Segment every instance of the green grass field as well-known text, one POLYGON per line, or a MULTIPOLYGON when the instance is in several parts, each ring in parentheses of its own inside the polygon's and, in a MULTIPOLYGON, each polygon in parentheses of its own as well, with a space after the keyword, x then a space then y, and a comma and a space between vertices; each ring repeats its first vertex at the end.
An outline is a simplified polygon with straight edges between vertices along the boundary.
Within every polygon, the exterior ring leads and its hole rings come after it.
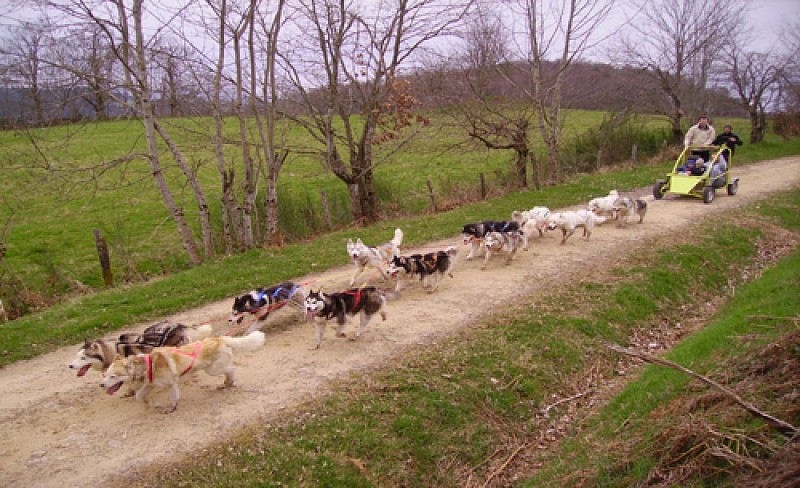
MULTIPOLYGON (((77 281, 94 289, 103 287, 93 235, 94 228, 102 231, 111 248, 113 269, 118 283, 141 280, 188 268, 188 263, 172 221, 151 178, 149 164, 141 157, 144 147, 141 125, 134 121, 117 121, 25 131, 0 131, 0 163, 4 176, 0 182, 0 237, 8 249, 1 270, 7 280, 12 277, 21 281, 28 290, 47 296, 71 291, 77 281), (112 164, 116 159, 134 157, 128 162, 112 164)), ((459 203, 457 195, 478 193, 480 173, 485 174, 490 190, 508 191, 513 154, 503 151, 488 151, 466 140, 462 131, 454 127, 448 114, 438 113, 411 143, 376 167, 377 190, 386 210, 395 215, 412 215, 426 212, 430 206, 426 181, 430 179, 444 207, 459 203)), ((339 228, 349 222, 349 203, 345 186, 322 167, 319 158, 303 153, 315 148, 298 128, 287 127, 286 140, 295 151, 284 167, 279 183, 283 229, 290 238, 318 235, 323 226, 319 192, 325 191, 329 197, 333 223, 339 228)), ((166 124, 198 172, 219 227, 219 183, 209 141, 212 128, 208 119, 167 119, 166 124)), ((191 225, 197 226, 195 202, 165 151, 164 166, 173 190, 191 225)), ((604 118, 603 112, 569 112, 566 129, 567 138, 594 131, 604 118)), ((234 164, 242 157, 230 146, 227 155, 234 164)), ((642 119, 656 129, 665 125, 657 119, 642 119)), ((235 133, 234 121, 228 120, 227 132, 235 133)), ((382 160, 381 147, 377 149, 376 160, 382 160)), ((747 146, 741 152, 746 159, 749 150, 747 146)))

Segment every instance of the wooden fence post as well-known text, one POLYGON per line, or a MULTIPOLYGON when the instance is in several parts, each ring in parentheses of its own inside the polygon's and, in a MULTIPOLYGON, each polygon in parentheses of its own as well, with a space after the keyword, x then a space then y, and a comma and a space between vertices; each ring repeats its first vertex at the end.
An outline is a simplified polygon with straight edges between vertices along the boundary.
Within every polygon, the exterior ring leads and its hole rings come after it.
POLYGON ((320 193, 323 213, 328 230, 332 230, 332 224, 327 195, 326 191, 322 190, 320 193))
POLYGON ((602 159, 603 151, 601 147, 597 152, 596 158, 595 171, 599 170, 602 164, 602 159))
POLYGON ((631 156, 631 160, 634 162, 636 162, 638 157, 638 146, 635 144, 632 145, 631 156))
POLYGON ((2 300, 0 300, 0 322, 7 322, 8 320, 8 316, 6 311, 5 310, 2 300))
POLYGON ((101 266, 104 283, 107 288, 113 286, 113 277, 111 269, 110 260, 107 244, 100 230, 98 229, 94 229, 94 235, 98 254, 101 266))
POLYGON ((487 193, 485 177, 484 173, 481 172, 480 175, 481 198, 482 200, 486 200, 487 193))
POLYGON ((427 184, 429 191, 429 199, 430 197, 432 207, 434 212, 437 212, 438 210, 436 203, 434 189, 431 181, 430 178, 427 178, 427 184))

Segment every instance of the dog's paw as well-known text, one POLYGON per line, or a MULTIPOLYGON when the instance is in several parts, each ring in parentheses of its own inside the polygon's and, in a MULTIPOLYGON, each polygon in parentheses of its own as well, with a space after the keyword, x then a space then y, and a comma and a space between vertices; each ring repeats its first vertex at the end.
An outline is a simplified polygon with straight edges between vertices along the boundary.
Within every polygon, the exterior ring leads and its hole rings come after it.
POLYGON ((162 414, 169 414, 174 412, 177 408, 177 404, 173 405, 163 405, 156 407, 162 414))

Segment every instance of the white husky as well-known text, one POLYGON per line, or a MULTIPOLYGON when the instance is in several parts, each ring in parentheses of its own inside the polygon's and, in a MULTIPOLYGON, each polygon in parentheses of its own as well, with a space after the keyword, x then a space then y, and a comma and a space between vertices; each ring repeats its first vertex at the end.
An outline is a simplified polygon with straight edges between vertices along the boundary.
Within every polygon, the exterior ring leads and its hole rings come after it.
POLYGON ((556 213, 552 214, 548 222, 548 230, 562 229, 562 239, 561 244, 565 244, 567 240, 575 231, 579 227, 583 227, 583 235, 588 241, 594 227, 606 221, 606 217, 597 215, 593 212, 586 210, 581 210, 577 211, 569 211, 556 213))
POLYGON ((541 206, 533 206, 530 210, 520 211, 513 211, 511 216, 514 221, 518 222, 523 233, 526 238, 525 247, 527 250, 527 238, 531 237, 534 231, 538 231, 540 237, 544 236, 544 232, 547 228, 548 219, 551 213, 547 207, 541 206))
POLYGON ((591 199, 588 204, 587 209, 595 214, 610 217, 614 216, 615 212, 614 205, 619 196, 618 190, 611 190, 607 196, 591 199))

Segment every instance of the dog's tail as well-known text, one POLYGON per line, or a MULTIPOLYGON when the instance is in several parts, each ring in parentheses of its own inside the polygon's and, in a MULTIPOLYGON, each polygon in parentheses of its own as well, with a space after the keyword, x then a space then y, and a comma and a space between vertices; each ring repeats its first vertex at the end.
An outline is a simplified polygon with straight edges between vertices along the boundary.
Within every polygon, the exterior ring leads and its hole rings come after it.
POLYGON ((202 325, 194 326, 190 327, 188 334, 190 338, 189 342, 193 342, 201 340, 211 336, 213 333, 213 328, 211 324, 200 324, 202 325))
POLYGON ((403 238, 403 233, 401 229, 397 228, 395 230, 393 239, 390 241, 393 246, 398 247, 402 244, 403 238))
POLYGON ((245 352, 252 352, 257 350, 265 344, 265 334, 261 331, 254 331, 247 335, 240 337, 222 336, 221 338, 225 344, 231 347, 236 353, 245 352))

